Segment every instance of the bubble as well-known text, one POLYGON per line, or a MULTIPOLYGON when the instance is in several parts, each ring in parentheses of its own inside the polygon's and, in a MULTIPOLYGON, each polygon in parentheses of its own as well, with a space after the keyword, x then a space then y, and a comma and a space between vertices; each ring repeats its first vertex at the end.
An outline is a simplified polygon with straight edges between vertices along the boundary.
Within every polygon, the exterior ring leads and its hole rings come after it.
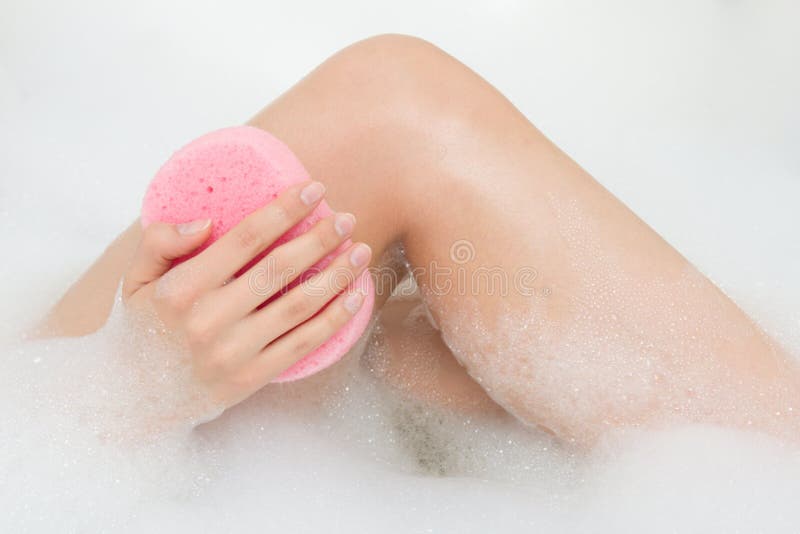
POLYGON ((472 297, 463 298, 453 307, 433 292, 423 292, 428 305, 437 310, 443 337, 458 359, 497 402, 524 421, 542 425, 563 437, 590 444, 612 428, 655 422, 656 426, 689 421, 749 426, 746 421, 758 421, 757 429, 796 441, 797 419, 775 418, 775 408, 796 399, 796 360, 768 338, 760 328, 737 312, 729 300, 688 263, 673 269, 638 272, 609 252, 613 247, 599 245, 604 240, 575 201, 549 198, 561 239, 571 286, 560 294, 556 291, 547 299, 530 298, 522 304, 501 301, 488 317, 472 297), (776 358, 748 358, 748 349, 763 351, 765 346, 776 358), (749 375, 747 384, 736 377, 749 375))
MULTIPOLYGON (((368 338, 340 363, 303 381, 269 386, 248 401, 221 414, 193 405, 195 391, 183 365, 186 357, 147 328, 141 330, 118 306, 101 332, 81 338, 11 342, 4 347, 0 391, 4 408, 0 412, 0 495, 8 512, 0 521, 3 532, 56 531, 177 532, 252 530, 316 531, 377 529, 383 532, 434 531, 595 531, 599 532, 688 530, 700 526, 716 531, 753 530, 790 531, 800 518, 794 505, 800 472, 796 452, 767 438, 698 426, 657 433, 611 436, 590 452, 581 451, 543 431, 522 424, 512 417, 444 408, 441 402, 414 395, 391 378, 393 368, 413 354, 425 360, 438 354, 431 342, 438 333, 418 292, 407 289, 400 300, 409 309, 402 322, 409 335, 393 345, 386 325, 379 320, 368 338), (177 414, 164 424, 164 413, 177 414)), ((410 368, 405 386, 425 378, 425 365, 410 368)), ((647 381, 630 391, 631 398, 647 392, 647 381)), ((486 326, 477 325, 483 336, 492 334, 486 326)), ((569 360, 551 365, 569 367, 569 360)))

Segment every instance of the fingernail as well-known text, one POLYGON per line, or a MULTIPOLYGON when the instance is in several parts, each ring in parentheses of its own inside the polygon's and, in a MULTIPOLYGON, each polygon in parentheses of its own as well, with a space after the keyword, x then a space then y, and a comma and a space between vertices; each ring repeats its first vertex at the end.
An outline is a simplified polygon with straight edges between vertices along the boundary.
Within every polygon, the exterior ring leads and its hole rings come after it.
POLYGON ((360 290, 347 296, 344 302, 344 306, 351 314, 355 314, 360 308, 363 302, 364 298, 364 293, 360 290))
POLYGON ((313 182, 306 186, 301 190, 300 197, 303 203, 310 205, 314 203, 324 196, 325 188, 323 184, 319 182, 313 182))
POLYGON ((350 261, 353 267, 360 267, 364 265, 369 261, 371 254, 371 250, 369 246, 363 243, 360 243, 354 247, 350 254, 350 261))
POLYGON ((176 225, 176 228, 179 234, 185 235, 189 235, 194 234, 206 229, 209 225, 211 221, 210 219, 199 219, 188 223, 184 223, 176 225))
POLYGON ((353 230, 355 222, 355 218, 352 214, 346 213, 341 214, 336 214, 335 219, 334 225, 336 231, 339 236, 343 237, 347 236, 351 234, 353 230))

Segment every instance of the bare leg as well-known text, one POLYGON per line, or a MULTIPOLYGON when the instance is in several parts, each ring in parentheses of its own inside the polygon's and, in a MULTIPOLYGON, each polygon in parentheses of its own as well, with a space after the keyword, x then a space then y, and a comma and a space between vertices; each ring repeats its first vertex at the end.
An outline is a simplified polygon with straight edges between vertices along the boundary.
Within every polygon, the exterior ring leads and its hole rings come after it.
MULTIPOLYGON (((357 214, 360 228, 355 238, 370 243, 377 256, 400 240, 448 346, 491 397, 522 420, 548 427, 566 439, 590 443, 612 428, 694 421, 758 428, 775 434, 798 436, 798 373, 788 357, 771 343, 743 312, 645 224, 542 135, 501 94, 463 65, 426 42, 401 36, 383 36, 363 41, 337 54, 250 121, 278 136, 293 149, 315 178, 326 182, 331 205, 357 214), (505 276, 506 292, 497 286, 505 276)), ((75 309, 87 293, 113 285, 136 234, 135 226, 55 310, 51 322, 69 333, 94 329, 104 321, 103 297, 92 300, 94 308, 75 309), (78 326, 65 324, 66 311, 86 316, 78 326)))

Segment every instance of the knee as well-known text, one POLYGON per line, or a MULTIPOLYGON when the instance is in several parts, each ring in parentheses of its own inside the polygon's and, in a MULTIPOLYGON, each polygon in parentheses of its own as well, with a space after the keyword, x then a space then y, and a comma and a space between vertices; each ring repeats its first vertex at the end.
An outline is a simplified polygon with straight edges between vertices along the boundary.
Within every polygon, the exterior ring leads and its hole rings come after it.
POLYGON ((420 84, 426 84, 431 81, 438 69, 453 59, 439 48, 426 40, 412 36, 397 34, 384 34, 371 37, 355 43, 341 50, 329 60, 364 82, 393 83, 399 87, 409 89, 420 84))
POLYGON ((420 38, 396 34, 386 34, 367 38, 340 51, 322 65, 320 70, 329 80, 333 79, 343 95, 374 117, 382 117, 395 121, 410 121, 423 117, 429 122, 436 117, 453 109, 459 97, 469 90, 469 84, 480 80, 472 71, 436 46, 420 38))

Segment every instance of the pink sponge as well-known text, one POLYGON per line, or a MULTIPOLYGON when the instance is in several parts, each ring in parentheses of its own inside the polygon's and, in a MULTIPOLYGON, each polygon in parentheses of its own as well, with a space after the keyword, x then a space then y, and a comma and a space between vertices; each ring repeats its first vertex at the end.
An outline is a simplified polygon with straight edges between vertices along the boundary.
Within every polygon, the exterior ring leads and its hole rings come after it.
MULTIPOLYGON (((263 130, 254 127, 243 126, 223 129, 202 136, 177 151, 160 169, 147 189, 143 202, 141 220, 144 227, 155 221, 178 223, 209 217, 213 222, 212 234, 203 249, 232 228, 248 214, 272 201, 285 189, 293 184, 309 180, 309 175, 300 162, 286 145, 263 130)), ((370 273, 366 271, 353 284, 367 294, 363 306, 344 327, 325 343, 281 374, 274 382, 285 382, 307 377, 335 363, 353 346, 368 326, 374 301, 374 288, 370 273)), ((333 213, 324 199, 311 214, 281 237, 272 248, 305 232, 317 221, 333 213)), ((306 272, 306 276, 326 266, 345 248, 351 244, 349 240, 306 272)), ((184 261, 202 249, 177 261, 184 261)), ((269 249, 253 262, 267 253, 269 249)))

